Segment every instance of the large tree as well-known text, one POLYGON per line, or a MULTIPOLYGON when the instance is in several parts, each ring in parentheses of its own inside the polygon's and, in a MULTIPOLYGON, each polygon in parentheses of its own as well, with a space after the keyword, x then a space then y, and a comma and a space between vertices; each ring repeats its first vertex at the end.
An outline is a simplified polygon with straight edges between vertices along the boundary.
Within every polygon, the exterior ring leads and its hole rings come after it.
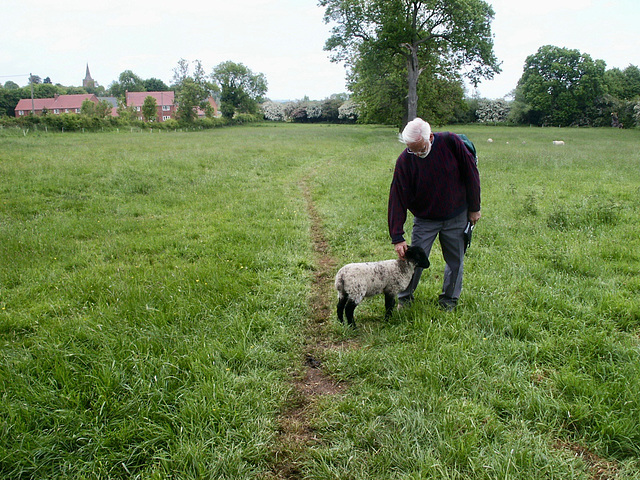
POLYGON ((113 105, 106 100, 101 100, 95 107, 95 113, 98 118, 106 118, 110 117, 113 109, 113 105))
POLYGON ((161 80, 156 78, 150 78, 143 81, 144 86, 146 91, 150 92, 159 91, 170 91, 169 87, 161 80))
POLYGON ((430 80, 444 79, 457 80, 460 72, 476 86, 482 78, 490 79, 501 70, 493 51, 493 39, 491 28, 494 13, 490 5, 482 0, 319 0, 319 5, 325 8, 325 22, 334 24, 331 37, 326 42, 325 49, 333 52, 332 61, 343 61, 355 76, 355 83, 365 80, 364 72, 372 69, 363 66, 376 64, 375 57, 382 59, 389 76, 402 75, 406 82, 402 92, 397 92, 395 87, 388 90, 387 94, 400 95, 407 98, 405 121, 416 117, 418 112, 419 80, 424 75, 430 80))
POLYGON ((112 96, 124 98, 127 91, 130 92, 142 92, 146 91, 143 79, 130 70, 125 70, 119 75, 119 79, 111 84, 108 91, 112 96))
POLYGON ((4 84, 4 88, 7 90, 17 90, 21 87, 16 83, 14 82, 9 80, 4 84))
POLYGON ((551 46, 542 46, 535 55, 527 56, 523 73, 516 90, 516 101, 527 105, 532 123, 560 126, 592 124, 594 114, 594 102, 605 93, 605 63, 601 60, 594 60, 587 54, 583 54, 576 50, 551 46))
POLYGON ((640 96, 640 69, 636 66, 630 65, 623 70, 616 68, 614 68, 605 72, 605 81, 609 94, 619 99, 630 100, 640 96))
POLYGON ((5 115, 13 117, 15 114, 15 108, 20 99, 24 96, 20 93, 23 91, 19 88, 15 89, 10 84, 8 89, 6 83, 4 88, 0 88, 0 117, 5 115))
POLYGON ((157 121, 157 102, 154 97, 149 95, 149 96, 145 97, 141 110, 142 116, 146 122, 152 122, 157 121))
MULTIPOLYGON (((348 80, 348 84, 353 96, 359 105, 359 120, 365 123, 379 123, 397 125, 407 122, 407 77, 404 59, 400 56, 389 56, 380 51, 374 51, 361 58, 351 71, 348 80)), ((417 82, 416 90, 417 96, 421 101, 417 103, 415 116, 419 116, 437 124, 446 122, 454 115, 455 109, 464 103, 464 89, 459 77, 451 78, 438 74, 437 65, 424 61, 422 68, 422 72, 417 82)))
POLYGON ((197 118, 197 112, 199 108, 205 111, 209 108, 209 104, 208 99, 213 93, 218 91, 218 87, 207 79, 204 69, 200 60, 193 62, 195 67, 193 74, 190 71, 189 61, 181 58, 177 66, 174 70, 173 87, 176 92, 178 108, 178 116, 180 120, 189 123, 194 122, 197 118))
POLYGON ((228 118, 232 118, 235 113, 248 113, 253 114, 257 113, 259 104, 263 102, 267 89, 267 81, 265 76, 261 73, 254 74, 251 70, 241 63, 235 63, 231 61, 227 61, 219 64, 215 67, 211 76, 218 84, 221 90, 221 103, 220 108, 224 117, 228 118))
MULTIPOLYGON (((59 88, 51 84, 38 84, 33 86, 34 98, 51 98, 58 94, 62 93, 59 88)), ((22 98, 28 98, 30 95, 30 87, 24 87, 22 91, 25 96, 22 98)))

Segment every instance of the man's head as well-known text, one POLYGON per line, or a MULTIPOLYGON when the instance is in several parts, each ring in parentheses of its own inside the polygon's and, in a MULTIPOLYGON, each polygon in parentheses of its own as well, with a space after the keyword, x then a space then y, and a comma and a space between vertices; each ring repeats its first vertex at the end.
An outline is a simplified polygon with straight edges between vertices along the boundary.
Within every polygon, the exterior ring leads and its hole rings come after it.
POLYGON ((410 152, 415 154, 422 158, 426 157, 429 154, 434 137, 429 123, 420 118, 415 118, 406 125, 401 135, 401 141, 406 144, 410 152))

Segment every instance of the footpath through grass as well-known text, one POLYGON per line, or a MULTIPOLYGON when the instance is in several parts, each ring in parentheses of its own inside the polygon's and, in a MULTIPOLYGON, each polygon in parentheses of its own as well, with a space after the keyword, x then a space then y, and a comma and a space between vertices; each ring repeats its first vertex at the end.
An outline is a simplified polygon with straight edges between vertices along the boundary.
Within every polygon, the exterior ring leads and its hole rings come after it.
MULTIPOLYGON (((391 128, 366 126, 263 125, 191 133, 0 135, 0 478, 274 478, 280 415, 292 402, 291 374, 301 367, 304 327, 310 315, 309 297, 315 264, 302 178, 320 218, 331 255, 341 263, 393 258, 386 228, 386 202, 394 161, 402 147, 391 128)), ((439 311, 435 303, 444 267, 438 247, 431 253, 432 267, 423 277, 415 307, 384 322, 382 299, 369 299, 357 311, 357 333, 332 323, 330 335, 358 347, 324 350, 324 372, 349 386, 338 395, 323 396, 308 420, 317 440, 298 459, 298 475, 313 479, 346 478, 548 479, 637 478, 640 474, 640 154, 640 132, 609 129, 537 129, 459 127, 477 143, 483 189, 483 214, 466 261, 465 286, 459 309, 451 314, 439 311)))

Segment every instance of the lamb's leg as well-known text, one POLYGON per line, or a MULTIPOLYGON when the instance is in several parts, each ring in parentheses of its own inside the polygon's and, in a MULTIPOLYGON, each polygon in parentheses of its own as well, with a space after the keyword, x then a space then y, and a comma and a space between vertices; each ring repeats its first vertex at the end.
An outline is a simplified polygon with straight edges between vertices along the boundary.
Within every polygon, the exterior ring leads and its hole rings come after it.
POLYGON ((386 309, 385 319, 387 319, 391 317, 394 308, 396 303, 396 296, 391 294, 385 293, 385 311, 386 309))
POLYGON ((348 300, 346 304, 346 314, 348 325, 354 328, 355 328, 354 313, 354 311, 357 305, 354 301, 350 300, 348 300))
POLYGON ((338 301, 337 308, 337 315, 340 322, 344 323, 343 314, 345 306, 347 303, 348 297, 345 295, 344 297, 340 296, 338 301))

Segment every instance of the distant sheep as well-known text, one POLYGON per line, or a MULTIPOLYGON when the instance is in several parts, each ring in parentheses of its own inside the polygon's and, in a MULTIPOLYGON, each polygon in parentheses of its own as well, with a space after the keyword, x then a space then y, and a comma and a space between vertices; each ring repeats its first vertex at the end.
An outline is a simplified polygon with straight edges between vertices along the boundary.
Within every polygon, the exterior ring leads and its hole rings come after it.
POLYGON ((557 140, 552 142, 554 146, 555 145, 565 145, 565 142, 560 140, 560 141, 557 140))
POLYGON ((489 143, 493 143, 493 139, 492 138, 488 138, 487 141, 489 143))
POLYGON ((344 323, 343 314, 346 310, 347 321, 350 326, 355 327, 353 315, 355 308, 362 302, 364 298, 384 293, 385 299, 386 318, 390 317, 396 302, 397 294, 408 287, 416 267, 428 268, 430 264, 426 254, 422 248, 417 246, 410 246, 406 252, 404 259, 387 260, 378 262, 354 263, 346 265, 339 270, 335 278, 335 287, 338 292, 337 314, 340 321, 344 323))

